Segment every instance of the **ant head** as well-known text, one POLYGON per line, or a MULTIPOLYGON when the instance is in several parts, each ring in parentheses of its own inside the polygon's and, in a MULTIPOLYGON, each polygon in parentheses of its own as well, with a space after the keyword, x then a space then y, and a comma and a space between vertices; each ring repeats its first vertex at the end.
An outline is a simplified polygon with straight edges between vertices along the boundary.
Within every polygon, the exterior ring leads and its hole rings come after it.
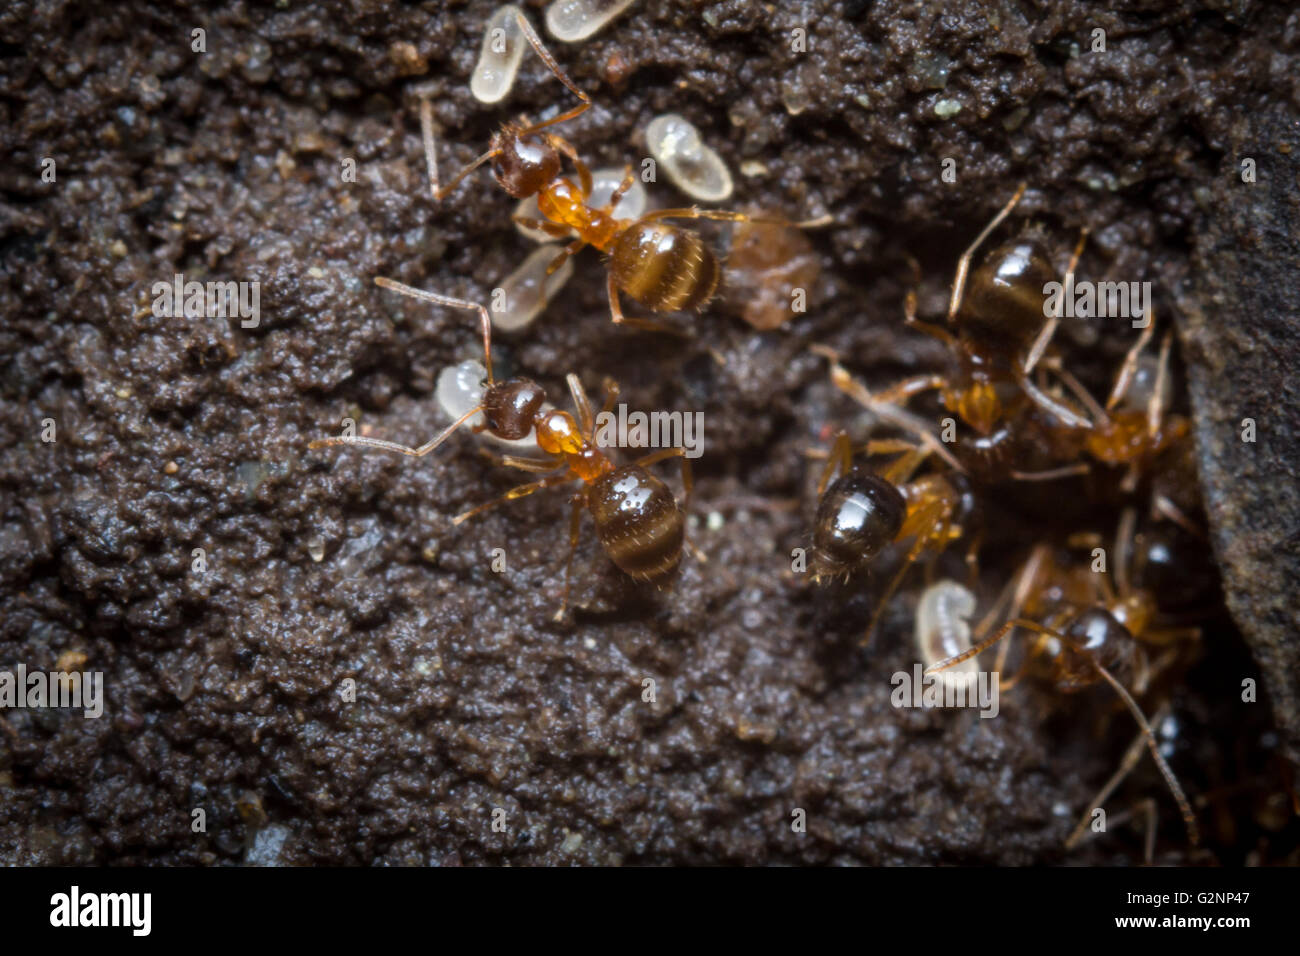
POLYGON ((1123 682, 1127 681, 1134 671, 1137 644, 1129 628, 1104 607, 1096 606, 1083 611, 1070 622, 1064 633, 1071 643, 1074 651, 1090 656, 1123 682))
POLYGON ((1040 241, 1031 236, 1005 243, 992 251, 971 277, 957 320, 963 331, 990 351, 1012 353, 1028 345, 1038 333, 1046 319, 1044 286, 1057 279, 1040 241))
POLYGON ((508 440, 518 440, 526 437, 533 428, 535 419, 545 400, 545 393, 539 384, 527 379, 513 378, 502 382, 490 383, 484 391, 482 403, 488 431, 497 437, 508 440))
POLYGON ((500 187, 514 198, 521 199, 537 194, 561 172, 561 160, 558 152, 544 136, 526 133, 518 128, 507 126, 495 135, 491 145, 495 153, 492 163, 493 174, 500 187))
POLYGON ((887 480, 870 472, 855 470, 836 479, 821 497, 816 518, 813 555, 814 573, 820 577, 827 577, 850 570, 878 553, 897 536, 906 514, 906 503, 900 492, 887 480))

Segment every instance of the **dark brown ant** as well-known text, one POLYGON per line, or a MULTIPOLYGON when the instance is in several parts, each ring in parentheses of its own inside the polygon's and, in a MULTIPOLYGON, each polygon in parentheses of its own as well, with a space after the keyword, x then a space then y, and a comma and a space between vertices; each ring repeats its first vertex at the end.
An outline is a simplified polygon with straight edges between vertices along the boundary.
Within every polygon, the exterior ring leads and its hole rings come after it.
MULTIPOLYGON (((426 98, 421 100, 421 120, 431 188, 435 199, 440 201, 468 174, 489 160, 498 186, 517 200, 535 196, 542 219, 515 217, 516 222, 559 239, 577 234, 548 267, 547 276, 553 273, 570 257, 589 244, 608 256, 607 290, 613 322, 661 331, 677 332, 669 326, 649 320, 625 317, 618 302, 621 291, 655 312, 702 310, 715 294, 721 274, 720 260, 697 232, 662 221, 669 219, 695 219, 792 225, 784 220, 751 216, 745 213, 689 207, 654 210, 634 220, 616 218, 613 211, 635 181, 631 165, 606 204, 595 208, 586 202, 593 188, 590 170, 564 138, 545 129, 578 117, 592 105, 589 96, 573 83, 543 44, 522 13, 516 12, 517 23, 536 53, 556 76, 582 103, 551 119, 535 124, 506 123, 492 137, 488 150, 458 172, 445 187, 439 186, 431 105, 426 98), (561 173, 562 156, 568 158, 576 171, 578 183, 561 173)), ((826 217, 793 225, 806 226, 824 224, 826 217)))
MULTIPOLYGON (((1059 562, 1051 547, 1039 544, 1011 581, 1014 595, 1009 619, 988 638, 974 642, 970 649, 929 666, 927 673, 941 672, 972 658, 1020 630, 1032 633, 1020 671, 1000 683, 1003 690, 1011 688, 1025 672, 1046 682, 1058 692, 1068 694, 1084 691, 1102 681, 1110 685, 1136 721, 1153 759, 1181 810, 1192 846, 1199 844, 1199 831, 1191 804, 1159 751, 1155 735, 1126 683, 1142 694, 1154 675, 1182 655, 1187 642, 1199 641, 1200 629, 1160 625, 1155 595, 1133 584, 1129 567, 1136 513, 1131 507, 1124 511, 1116 537, 1115 584, 1086 564, 1059 562), (1154 662, 1149 652, 1162 652, 1154 662)), ((1005 646, 995 669, 1001 673, 1006 657, 1005 646)), ((976 633, 984 634, 993 617, 992 612, 976 633)), ((1103 800, 1118 780, 1102 789, 1103 800)))
POLYGON ((900 567, 879 600, 860 644, 868 644, 881 614, 911 565, 927 552, 935 558, 963 533, 959 523, 965 497, 943 474, 914 475, 933 449, 896 439, 871 441, 866 448, 867 454, 903 453, 896 459, 876 472, 853 465, 852 442, 843 430, 837 436, 818 483, 818 507, 813 532, 812 568, 815 581, 848 574, 872 560, 892 542, 914 539, 900 567))
MULTIPOLYGON (((942 341, 953 353, 956 365, 949 375, 931 374, 910 377, 872 396, 876 401, 899 406, 924 391, 938 391, 943 404, 975 432, 976 437, 966 450, 970 469, 999 479, 1012 472, 1019 444, 1018 424, 1034 407, 1068 428, 1083 428, 1092 424, 1069 407, 1053 399, 1029 377, 1046 350, 1057 325, 1054 318, 1044 319, 1043 287, 1056 278, 1041 243, 1030 237, 1011 240, 992 250, 966 283, 971 261, 983 243, 1019 203, 1027 188, 1024 182, 960 257, 954 279, 947 319, 951 329, 918 319, 915 286, 908 290, 905 301, 905 323, 942 341)), ((1066 285, 1070 283, 1086 238, 1084 230, 1066 271, 1066 285)))
MULTIPOLYGON (((546 396, 541 386, 525 377, 496 382, 492 369, 489 314, 483 305, 421 290, 382 277, 375 280, 381 287, 442 306, 477 311, 481 321, 487 382, 481 402, 424 445, 415 447, 369 437, 336 437, 310 442, 311 449, 337 445, 364 445, 420 458, 432 452, 479 411, 485 420, 471 430, 487 431, 499 439, 520 440, 535 431, 537 444, 545 458, 532 458, 504 455, 497 458, 502 464, 532 473, 559 472, 515 488, 452 519, 456 525, 492 507, 555 486, 581 480, 584 488, 573 495, 563 600, 554 619, 561 620, 567 610, 572 562, 579 542, 583 507, 592 515, 599 540, 607 555, 621 570, 637 581, 661 581, 678 565, 685 539, 685 512, 665 483, 646 470, 650 465, 675 457, 680 460, 685 497, 688 503, 693 485, 690 465, 682 448, 661 449, 630 464, 617 467, 593 442, 597 419, 579 378, 571 372, 566 378, 578 416, 543 406, 546 396)), ((605 411, 611 410, 618 394, 617 384, 607 380, 605 411)))

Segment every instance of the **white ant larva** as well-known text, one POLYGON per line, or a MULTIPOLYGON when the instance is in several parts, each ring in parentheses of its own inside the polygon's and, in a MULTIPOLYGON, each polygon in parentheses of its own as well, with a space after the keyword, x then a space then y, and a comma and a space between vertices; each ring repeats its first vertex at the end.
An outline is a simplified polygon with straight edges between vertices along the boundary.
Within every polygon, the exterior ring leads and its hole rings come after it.
POLYGON ((698 131, 688 120, 677 114, 668 113, 658 116, 650 122, 646 129, 647 145, 656 162, 663 168, 672 182, 681 190, 699 201, 713 203, 728 199, 733 193, 733 181, 727 166, 716 152, 704 143, 698 131))
POLYGON ((479 57, 472 73, 470 87, 474 97, 484 103, 496 103, 508 94, 515 80, 525 50, 525 38, 518 24, 523 12, 516 5, 504 5, 496 10, 487 22, 479 57))
POLYGON ((497 310, 495 301, 491 310, 492 327, 504 331, 513 331, 527 326, 539 315, 549 301, 571 277, 574 268, 572 258, 566 258, 554 273, 547 275, 547 268, 561 253, 562 247, 556 243, 537 247, 514 272, 503 281, 499 289, 503 308, 497 310))
MULTIPOLYGON (((918 652, 925 667, 962 653, 971 647, 971 634, 968 619, 973 615, 976 605, 975 597, 968 589, 952 580, 946 579, 935 582, 923 591, 917 603, 915 622, 915 638, 918 652)), ((972 680, 977 671, 977 660, 973 657, 938 674, 945 684, 952 686, 972 680)))
POLYGON ((547 28, 551 35, 563 42, 577 42, 594 34, 631 6, 634 0, 556 0, 547 9, 545 17, 547 28))

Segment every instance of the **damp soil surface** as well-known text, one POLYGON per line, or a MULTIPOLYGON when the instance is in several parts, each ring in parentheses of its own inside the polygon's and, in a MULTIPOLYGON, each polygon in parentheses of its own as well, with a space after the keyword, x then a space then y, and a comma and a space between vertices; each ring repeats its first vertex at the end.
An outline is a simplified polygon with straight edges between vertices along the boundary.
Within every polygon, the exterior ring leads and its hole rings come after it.
MULTIPOLYGON (((1037 229, 1062 268, 1081 227, 1091 228, 1080 276, 1154 282, 1158 322, 1177 324, 1174 406, 1194 421, 1207 539, 1184 554, 1170 587, 1197 581, 1200 655, 1159 698, 1161 746, 1198 805, 1205 845, 1190 849, 1176 807, 1146 758, 1106 806, 1117 822, 1154 797, 1160 861, 1296 862, 1285 787, 1300 741, 1295 689, 1297 552, 1294 249, 1300 14, 1265 2, 640 2, 597 36, 555 52, 596 105, 563 129, 594 167, 640 163, 649 119, 668 110, 688 117, 733 170, 733 207, 834 222, 807 235, 821 268, 802 311, 773 332, 752 329, 733 290, 699 316, 674 316, 686 338, 611 327, 600 257, 582 252, 573 279, 532 327, 494 341, 498 370, 536 377, 559 403, 572 370, 595 392, 612 375, 631 409, 702 412, 705 431, 691 511, 692 554, 666 589, 636 585, 611 567, 587 526, 576 558, 571 620, 556 624, 568 536, 568 494, 542 493, 454 527, 451 517, 523 480, 486 460, 467 433, 425 459, 306 445, 352 418, 365 433, 418 445, 447 425, 431 393, 440 368, 481 354, 472 315, 410 302, 374 287, 375 275, 483 301, 532 248, 509 222, 513 204, 481 171, 441 204, 428 196, 416 106, 420 88, 433 93, 444 170, 473 158, 502 120, 568 105, 567 94, 531 55, 504 104, 473 101, 467 83, 493 3, 14 3, 0 13, 0 669, 101 671, 105 713, 30 708, 0 711, 0 862, 27 864, 527 864, 1138 863, 1145 829, 1124 821, 1067 853, 1064 839, 1133 739, 1134 725, 1102 690, 1064 697, 1031 680, 1004 694, 999 717, 891 706, 891 674, 913 667, 911 625, 921 572, 905 583, 866 650, 857 645, 898 554, 846 585, 816 588, 790 557, 807 543, 819 463, 809 457, 842 427, 865 439, 870 417, 833 389, 813 343, 834 347, 870 387, 944 366, 942 344, 902 327, 903 295, 918 262, 922 315, 941 318, 956 257, 1023 179, 1030 188, 1003 232, 1037 229), (259 283, 260 322, 157 314, 154 287, 174 278, 259 283)), ((1119 511, 1092 483, 977 488, 984 522, 978 593, 985 609, 1035 543, 1082 531, 1111 536, 1119 511)), ((1119 322, 1067 322, 1058 339, 1065 362, 1100 395, 1136 333, 1119 322)), ((689 203, 665 180, 648 186, 659 206, 689 203)), ((701 227, 723 249, 727 228, 701 227)), ((965 573, 958 553, 937 570, 965 573)))

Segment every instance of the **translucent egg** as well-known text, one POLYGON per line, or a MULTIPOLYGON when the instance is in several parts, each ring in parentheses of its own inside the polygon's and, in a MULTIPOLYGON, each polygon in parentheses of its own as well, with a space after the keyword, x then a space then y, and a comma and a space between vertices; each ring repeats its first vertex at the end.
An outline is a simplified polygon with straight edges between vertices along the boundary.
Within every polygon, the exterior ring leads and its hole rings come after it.
POLYGON ((646 130, 648 147, 656 162, 679 189, 697 200, 713 203, 729 199, 733 190, 733 181, 729 171, 719 155, 702 141, 698 131, 689 121, 677 114, 664 114, 651 121, 646 130))
MULTIPOLYGON (((439 374, 435 390, 436 401, 451 421, 455 421, 475 406, 481 403, 485 388, 486 370, 482 364, 475 360, 468 360, 457 365, 445 367, 439 374)), ((535 432, 522 439, 511 441, 497 438, 486 431, 479 434, 513 454, 524 456, 538 456, 540 452, 535 440, 535 432)), ((467 420, 464 427, 468 428, 483 424, 484 416, 480 413, 467 420)), ((547 403, 544 408, 552 407, 547 403)))
POLYGON ((529 325, 543 309, 547 303, 569 279, 574 271, 571 257, 554 273, 548 277, 545 270, 563 249, 558 243, 538 246, 514 272, 510 274, 494 292, 490 311, 493 327, 505 331, 513 331, 529 325))
MULTIPOLYGON (((621 184, 625 171, 623 167, 607 167, 592 171, 593 188, 587 204, 594 206, 603 206, 608 202, 616 188, 621 184)), ((646 190, 637 176, 633 185, 623 196, 612 212, 617 218, 638 219, 645 210, 647 202, 646 190)), ((514 212, 514 216, 534 219, 541 218, 536 196, 530 196, 519 202, 514 212)), ((555 238, 546 233, 515 222, 516 228, 527 237, 540 242, 550 242, 555 238)))
POLYGON ((631 6, 634 0, 556 0, 547 9, 545 17, 548 31, 557 39, 566 42, 577 42, 594 34, 631 6))
POLYGON ((518 17, 523 15, 521 9, 514 5, 504 5, 496 10, 488 20, 478 60, 472 73, 470 87, 475 98, 484 103, 496 103, 508 94, 514 82, 527 42, 518 22, 518 17))
MULTIPOLYGON (((956 582, 944 579, 936 582, 924 591, 918 601, 915 620, 915 640, 922 663, 927 668, 941 661, 970 649, 971 643, 968 619, 974 613, 976 602, 972 592, 956 582)), ((972 680, 978 668, 976 657, 970 659, 936 674, 946 686, 972 680)))

